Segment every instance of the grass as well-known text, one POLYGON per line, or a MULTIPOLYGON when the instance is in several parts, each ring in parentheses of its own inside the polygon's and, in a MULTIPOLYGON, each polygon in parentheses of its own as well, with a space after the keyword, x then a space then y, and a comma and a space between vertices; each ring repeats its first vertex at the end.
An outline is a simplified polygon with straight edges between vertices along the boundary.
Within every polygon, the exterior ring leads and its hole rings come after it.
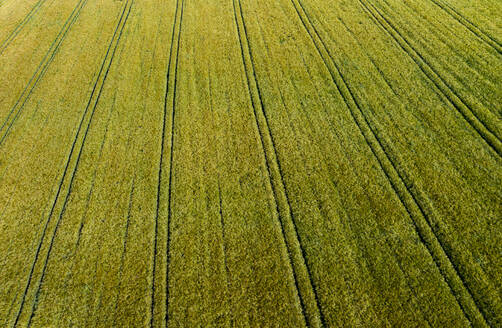
POLYGON ((502 323, 502 226, 502 142, 502 74, 500 4, 496 1, 433 0, 423 1, 368 0, 352 1, 282 0, 149 1, 59 0, 0 0, 0 293, 0 327, 35 327, 163 327, 386 327, 499 327, 502 323))

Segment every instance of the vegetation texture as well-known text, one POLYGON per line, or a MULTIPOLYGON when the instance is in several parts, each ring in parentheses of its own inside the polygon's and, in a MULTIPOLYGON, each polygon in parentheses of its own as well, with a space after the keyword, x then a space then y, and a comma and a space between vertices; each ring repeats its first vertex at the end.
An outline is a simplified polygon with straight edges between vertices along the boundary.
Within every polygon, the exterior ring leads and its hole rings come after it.
POLYGON ((502 327, 502 2, 498 0, 79 0, 0 0, 0 327, 502 327))

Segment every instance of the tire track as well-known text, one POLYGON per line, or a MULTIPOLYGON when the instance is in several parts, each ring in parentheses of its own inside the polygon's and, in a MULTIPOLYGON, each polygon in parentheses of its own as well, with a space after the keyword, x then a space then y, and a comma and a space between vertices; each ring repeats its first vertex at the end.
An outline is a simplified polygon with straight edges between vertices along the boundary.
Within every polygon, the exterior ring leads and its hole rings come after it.
POLYGON ((58 188, 50 211, 43 230, 27 280, 26 286, 23 293, 20 307, 16 315, 13 327, 16 327, 18 323, 23 310, 26 297, 32 281, 35 269, 48 228, 56 208, 60 194, 63 188, 64 182, 70 166, 74 152, 76 148, 81 131, 85 121, 87 120, 87 124, 80 146, 73 170, 70 179, 68 189, 48 247, 48 251, 44 262, 40 279, 35 294, 35 298, 28 323, 29 326, 36 310, 37 301, 45 274, 48 262, 56 234, 70 196, 72 186, 87 135, 105 83, 108 74, 125 25, 129 16, 132 6, 133 0, 126 2, 123 7, 121 16, 110 42, 101 66, 92 91, 76 132, 58 188), (93 102, 92 110, 89 116, 87 114, 93 102), (99 90, 96 96, 96 91, 100 83, 99 90), (127 14, 124 20, 124 15, 127 10, 127 14), (110 57, 110 50, 113 48, 110 57), (107 67, 105 71, 105 63, 107 67))
MULTIPOLYGON (((159 16, 159 21, 157 25, 157 31, 155 39, 152 49, 151 54, 151 58, 152 62, 148 71, 147 79, 147 86, 143 89, 147 90, 151 80, 157 46, 158 41, 161 28, 162 16, 159 16)), ((154 239, 154 254, 152 262, 156 262, 153 265, 153 271, 152 276, 154 277, 155 273, 156 263, 157 246, 158 234, 158 227, 159 205, 159 194, 157 194, 157 205, 154 232, 155 230, 154 239)), ((122 285, 122 281, 120 281, 117 295, 113 321, 115 326, 117 318, 117 312, 120 295, 120 290, 122 285)), ((145 115, 146 105, 147 107, 146 100, 147 96, 146 91, 142 98, 144 98, 143 107, 144 110, 141 115, 140 122, 143 122, 145 115)), ((138 136, 132 136, 138 131, 133 131, 129 134, 128 145, 128 149, 131 139, 134 139, 138 136)), ((126 239, 127 237, 128 233, 127 231, 130 224, 129 223, 131 217, 130 213, 131 209, 130 207, 128 217, 128 221, 126 227, 126 239)), ((125 261, 125 251, 126 253, 125 246, 123 254, 124 258, 120 261, 125 261)), ((152 289, 152 295, 155 295, 155 288, 151 287, 152 289)), ((153 287, 154 282, 155 278, 152 278, 152 285, 153 287)), ((123 274, 123 270, 121 267, 121 277, 123 274)), ((136 178, 136 172, 134 175, 134 181, 136 178)), ((145 45, 145 40, 143 40, 142 44, 145 45)), ((137 151, 136 147, 132 152, 137 151)), ((123 267, 124 263, 120 265, 123 267)))
MULTIPOLYGON (((444 237, 449 235, 448 230, 444 225, 425 194, 418 190, 414 194, 411 190, 410 192, 420 209, 447 256, 462 284, 471 297, 478 311, 470 310, 470 319, 474 318, 477 311, 482 315, 483 320, 481 322, 491 325, 500 325, 502 322, 502 302, 498 293, 492 285, 481 267, 474 260, 468 250, 464 250, 465 255, 457 252, 451 241, 447 241, 444 237), (469 282, 466 276, 476 277, 477 286, 473 282, 469 282), (420 199, 425 204, 420 204, 420 199)), ((406 45, 417 54, 418 58, 425 62, 419 53, 415 51, 396 29, 373 4, 369 5, 378 13, 376 14, 372 11, 360 0, 359 1, 363 7, 369 14, 386 32, 390 34, 403 50, 416 62, 425 74, 427 71, 420 67, 419 63, 406 48, 406 45), (405 42, 405 46, 398 42, 399 36, 405 42), (389 26, 396 32, 397 36, 392 34, 388 27, 389 26), (388 24, 387 28, 384 23, 388 24), (383 21, 378 19, 380 17, 383 21)), ((435 83, 441 93, 445 97, 458 109, 449 94, 440 88, 434 79, 428 76, 431 81, 435 83)), ((499 148, 501 144, 497 136, 494 136, 497 143, 491 144, 493 149, 500 155, 499 148)), ((403 180, 406 185, 413 185, 409 181, 403 180)), ((453 294, 459 299, 459 294, 453 294)), ((442 78, 438 75, 440 82, 442 78)), ((454 95, 453 91, 448 90, 454 95)), ((467 308, 463 307, 466 312, 467 308)))
MULTIPOLYGON (((220 181, 221 181, 219 168, 221 167, 218 155, 219 153, 219 144, 220 143, 216 142, 215 152, 213 155, 216 160, 217 167, 216 168, 217 172, 218 194, 219 217, 221 232, 220 236, 221 240, 223 257, 223 263, 225 271, 226 293, 226 302, 229 307, 230 316, 230 320, 232 320, 232 310, 230 300, 230 293, 231 289, 230 280, 230 271, 228 266, 227 253, 228 255, 226 240, 226 231, 223 207, 221 187, 220 181)), ((212 114, 212 127, 216 132, 217 128, 217 125, 214 118, 216 114, 213 107, 213 99, 211 83, 211 66, 208 69, 208 88, 209 102, 210 110, 212 114)))
MULTIPOLYGON (((424 320, 432 327, 430 320, 425 314, 426 310, 419 300, 417 288, 411 285, 410 281, 411 279, 409 274, 405 271, 396 251, 385 232, 386 231, 379 220, 374 220, 378 228, 385 236, 384 238, 388 249, 392 251, 392 255, 402 275, 407 278, 406 283, 408 287, 415 297, 417 305, 421 309, 424 320)), ((352 220, 346 207, 340 204, 341 207, 344 213, 346 223, 349 228, 362 246, 361 249, 365 254, 369 254, 367 248, 364 243, 358 235, 358 231, 356 230, 351 222, 352 220)), ((286 103, 284 95, 280 88, 278 90, 283 106, 287 112, 288 107, 286 103)), ((375 207, 374 202, 369 195, 368 191, 365 188, 364 192, 366 198, 373 208, 375 207)), ((337 191, 337 183, 333 179, 333 177, 328 174, 328 178, 333 188, 337 191)), ((315 125, 309 117, 309 115, 306 115, 306 120, 313 131, 315 131, 315 125)), ((335 127, 330 121, 328 125, 338 138, 339 136, 335 127)), ((356 167, 351 157, 344 153, 344 157, 350 162, 352 167, 356 167)), ((302 56, 303 63, 311 80, 313 78, 308 70, 308 66, 302 56)), ((294 87, 294 88, 298 93, 298 89, 294 81, 290 77, 290 81, 294 87)), ((319 192, 311 183, 311 187, 314 193, 314 194, 319 192)), ((302 146, 297 141, 297 149, 300 153, 302 146)), ((339 18, 340 21, 348 31, 352 34, 344 22, 339 18)), ((325 108, 329 107, 321 99, 322 107, 325 108)), ((364 257, 365 266, 369 266, 369 261, 364 257)), ((358 170, 353 170, 354 174, 359 178, 358 170)), ((264 43, 269 53, 268 46, 264 43)), ((324 161, 327 161, 326 156, 324 156, 324 161)), ((291 121, 291 118, 288 112, 288 117, 291 121)), ((265 40, 262 33, 263 43, 265 40)), ((329 115, 326 110, 324 114, 329 115)), ((371 62, 376 65, 372 59, 371 62)), ((297 50, 300 51, 300 50, 297 46, 297 50)))
POLYGON ((133 179, 132 179, 129 197, 128 210, 127 212, 126 223, 123 240, 123 248, 122 248, 119 272, 117 291, 113 315, 114 315, 113 325, 116 326, 117 312, 119 300, 120 292, 122 288, 123 271, 125 260, 125 255, 127 251, 127 242, 129 234, 129 229, 132 210, 133 199, 135 187, 136 176, 134 175, 133 179))
MULTIPOLYGON (((120 294, 122 288, 123 270, 125 263, 125 258, 127 250, 127 241, 129 234, 129 230, 130 222, 132 215, 133 194, 135 189, 136 173, 134 174, 131 185, 131 189, 129 197, 129 201, 126 224, 124 235, 123 250, 122 249, 121 260, 119 270, 119 282, 117 288, 117 293, 115 301, 115 305, 113 315, 113 326, 116 326, 117 316, 117 311, 119 302, 120 294)), ((135 140, 137 136, 133 136, 137 131, 132 129, 129 134, 126 148, 129 149, 130 147, 131 140, 135 140)), ((151 55, 152 62, 155 57, 155 51, 158 39, 158 29, 153 47, 152 56, 151 55)), ((152 63, 148 72, 147 79, 147 86, 150 81, 151 76, 152 72, 153 65, 152 63)), ((145 112, 143 111, 140 117, 141 117, 140 122, 143 121, 145 112)), ((133 156, 133 164, 137 161, 137 156, 133 156)), ((145 109, 146 104, 144 101, 143 105, 143 109, 145 109)), ((134 147, 133 152, 137 151, 137 147, 134 147)), ((161 21, 159 18, 159 26, 161 21)))
POLYGON ((300 1, 296 0, 291 1, 304 27, 312 40, 332 78, 347 106, 354 121, 390 183, 392 187, 411 219, 417 233, 422 242, 429 252, 465 315, 471 323, 480 326, 486 326, 486 321, 471 291, 465 283, 465 278, 454 261, 446 250, 452 250, 451 244, 444 245, 444 241, 437 236, 445 236, 445 231, 428 198, 407 179, 403 178, 403 173, 397 168, 404 167, 396 162, 396 156, 391 156, 392 152, 386 140, 382 141, 375 124, 368 119, 327 48, 300 1))
POLYGON ((74 249, 75 254, 78 249, 86 220, 87 212, 90 204, 94 189, 97 174, 98 170, 98 165, 101 161, 103 153, 104 146, 107 138, 109 126, 111 119, 113 108, 115 105, 115 97, 114 95, 113 105, 108 116, 104 134, 103 133, 103 138, 100 145, 98 158, 96 162, 97 163, 93 174, 91 182, 91 186, 86 198, 86 204, 85 202, 84 212, 81 218, 74 249))
POLYGON ((489 146, 500 156, 502 156, 502 143, 500 137, 494 132, 481 120, 477 116, 470 106, 458 95, 454 91, 431 65, 425 59, 401 34, 398 30, 374 5, 367 1, 358 0, 365 11, 374 18, 378 23, 396 42, 401 48, 417 65, 422 71, 444 95, 455 108, 474 129, 489 146))
MULTIPOLYGON (((399 98, 401 93, 391 86, 390 80, 386 77, 384 73, 378 66, 367 52, 367 59, 372 63, 372 67, 379 72, 380 76, 385 82, 392 92, 399 98)), ((355 42, 359 45, 362 50, 360 51, 367 51, 363 45, 358 39, 356 35, 343 21, 344 20, 339 19, 340 23, 344 25, 345 29, 352 35, 355 42)), ((455 170, 459 173, 462 178, 468 179, 465 174, 464 169, 455 162, 448 158, 449 163, 454 166, 455 170)), ((429 129, 435 133, 439 133, 439 130, 437 128, 433 128, 428 120, 424 122, 426 123, 422 122, 424 128, 429 129)), ((443 102, 448 101, 446 97, 435 88, 434 89, 435 94, 439 96, 443 102)), ((423 120, 418 114, 413 111, 410 111, 412 116, 419 121, 423 121, 423 120)), ((453 138, 453 134, 447 133, 448 137, 453 138)), ((376 21, 373 18, 372 21, 376 21)))
MULTIPOLYGON (((315 204, 321 217, 329 217, 329 213, 324 209, 323 200, 317 196, 319 193, 319 187, 311 181, 307 184, 314 198, 315 204)), ((282 106, 286 113, 291 131, 297 130, 292 122, 293 120, 283 92, 280 87, 277 89, 282 106)), ((335 206, 339 206, 341 211, 337 211, 337 215, 340 215, 339 220, 343 217, 346 221, 350 222, 351 219, 345 206, 339 201, 335 201, 335 206)), ((347 288, 350 299, 345 301, 356 302, 353 292, 352 285, 350 278, 343 276, 342 280, 347 288)), ((328 175, 323 177, 331 186, 338 196, 334 198, 340 197, 337 183, 329 173, 328 175)), ((352 270, 363 270, 368 268, 368 261, 364 259, 365 263, 357 259, 356 260, 356 265, 352 267, 352 270)), ((357 250, 362 250, 363 248, 357 248, 347 240, 346 241, 348 246, 349 252, 352 256, 357 257, 357 250)), ((296 139, 296 149, 300 154, 304 155, 302 145, 300 141, 296 139)), ((314 125, 308 113, 304 119, 311 128, 311 131, 314 131, 313 127, 314 125)), ((296 92, 297 90, 296 85, 291 76, 289 79, 292 84, 296 92)), ((307 164, 302 162, 304 170, 308 171, 307 164)), ((373 308, 369 311, 374 311, 374 307, 371 303, 367 308, 373 308)), ((335 325, 333 322, 329 322, 326 326, 335 325)), ((268 48, 265 42, 263 35, 262 34, 262 39, 265 44, 265 47, 268 48)), ((315 152, 323 152, 318 148, 316 148, 315 152)), ((323 156, 321 162, 326 160, 326 156, 323 156)), ((308 112, 308 110, 302 103, 302 107, 308 112)), ((287 74, 283 69, 281 74, 287 74)), ((317 286, 313 284, 314 289, 317 289, 317 286)), ((372 284, 374 283, 374 279, 372 279, 372 284)), ((343 325, 339 323, 337 324, 343 326, 343 325)), ((305 63, 302 58, 303 63, 305 63)))
POLYGON ((74 23, 78 18, 81 12, 88 0, 79 0, 68 18, 49 48, 43 59, 41 61, 16 102, 10 110, 6 118, 0 127, 0 133, 4 132, 0 138, 0 148, 9 133, 13 125, 21 113, 25 105, 38 83, 43 77, 54 59, 60 47, 74 23), (11 118, 14 113, 14 116, 11 118))
MULTIPOLYGON (((25 17, 15 28, 0 45, 0 54, 1 56, 3 52, 16 37, 19 33, 31 19, 38 11, 42 5, 46 0, 39 0, 25 17)), ((1 7, 2 3, 0 3, 1 7)))
POLYGON ((176 90, 180 43, 184 4, 184 0, 176 0, 175 15, 172 30, 168 64, 166 76, 166 84, 164 102, 163 119, 160 154, 158 174, 157 201, 156 208, 153 257, 151 301, 150 316, 150 327, 154 327, 155 294, 157 248, 158 240, 158 223, 160 212, 162 189, 162 178, 164 174, 164 158, 165 144, 169 142, 169 175, 168 179, 167 222, 166 255, 166 266, 165 289, 166 298, 165 311, 165 326, 168 326, 169 293, 169 289, 170 235, 172 200, 171 196, 172 192, 172 173, 173 159, 174 133, 176 106, 176 90), (168 108, 168 103, 170 103, 171 111, 171 122, 168 142, 166 136, 168 108), (173 57, 173 51, 176 47, 175 57, 173 57), (174 61, 174 69, 172 65, 174 61))
MULTIPOLYGON (((102 79, 98 94, 94 102, 80 146, 76 161, 70 180, 67 193, 64 200, 54 231, 52 235, 47 254, 42 270, 42 273, 35 293, 35 297, 28 323, 29 327, 36 311, 39 296, 45 275, 55 238, 67 205, 71 193, 74 180, 78 167, 88 133, 105 84, 109 72, 125 26, 128 20, 134 0, 130 0, 125 3, 118 25, 116 27, 115 31, 103 62, 105 63, 109 54, 110 58, 107 64, 106 70, 102 79), (117 34, 118 30, 119 32, 117 37, 114 41, 114 38, 117 34), (110 50, 113 45, 113 50, 110 55, 110 50), (128 13, 123 20, 126 11, 128 13)), ((87 110, 90 107, 87 107, 83 117, 85 118, 87 110)), ((100 75, 99 73, 97 81, 99 80, 100 75)), ((100 74, 104 71, 100 70, 100 74)), ((76 136, 78 137, 78 131, 76 136)))
MULTIPOLYGON (((374 220, 376 225, 385 237, 385 241, 388 249, 392 251, 392 255, 396 262, 402 274, 407 278, 408 278, 406 282, 408 287, 412 292, 417 300, 418 306, 420 307, 425 320, 429 323, 430 327, 434 327, 429 318, 426 315, 426 310, 419 300, 417 288, 410 284, 411 277, 404 269, 397 252, 389 237, 385 232, 386 230, 379 220, 374 220)), ((372 209, 376 208, 374 200, 370 196, 370 194, 367 189, 364 189, 364 193, 372 209)), ((348 161, 353 168, 357 167, 351 155, 344 154, 345 159, 348 161)), ((328 120, 328 125, 338 139, 340 136, 332 122, 328 120)), ((302 57, 305 68, 310 78, 313 79, 313 78, 308 70, 308 66, 302 57)), ((361 179, 360 175, 356 169, 352 169, 353 172, 357 179, 361 179)), ((324 109, 329 106, 321 99, 321 103, 324 109)), ((331 183, 336 190, 336 182, 330 177, 331 183)), ((352 33, 341 19, 339 20, 352 35, 352 33)), ((306 117, 312 129, 314 128, 314 124, 306 117)), ((325 115, 329 115, 327 111, 325 111, 325 115)), ((350 220, 349 219, 348 222, 351 227, 350 220)), ((356 40, 361 47, 363 46, 356 40)), ((372 59, 371 62, 376 65, 372 59)), ((384 73, 379 70, 380 74, 384 73)), ((348 213, 345 209, 346 214, 348 215, 348 213)))
POLYGON ((445 1, 439 0, 429 0, 446 12, 455 19, 461 24, 471 31, 471 32, 482 40, 500 54, 502 54, 502 44, 492 37, 487 33, 482 30, 452 7, 450 4, 445 1))
MULTIPOLYGON (((223 207, 222 202, 222 195, 221 191, 220 180, 219 179, 218 182, 218 195, 219 213, 221 232, 222 248, 225 272, 225 278, 227 289, 227 293, 230 293, 230 281, 229 279, 230 275, 230 271, 228 265, 227 257, 228 251, 227 253, 226 238, 226 231, 225 224, 223 207)), ((221 177, 218 173, 218 179, 221 177)))
MULTIPOLYGON (((384 73, 376 63, 371 56, 368 55, 367 58, 371 63, 373 68, 377 70, 380 76, 387 86, 389 90, 391 90, 394 95, 398 97, 399 97, 399 95, 398 91, 394 88, 389 80, 384 73)), ((361 49, 366 49, 363 45, 359 40, 356 35, 346 24, 340 17, 338 17, 338 21, 342 24, 347 32, 351 35, 353 39, 361 49)))
POLYGON ((168 216, 166 248, 167 255, 166 260, 166 323, 166 327, 168 326, 169 306, 169 278, 170 256, 170 245, 171 235, 172 205, 172 177, 173 169, 174 147, 174 141, 175 113, 177 74, 178 70, 179 54, 180 43, 182 22, 184 6, 184 0, 181 0, 181 8, 179 28, 177 44, 176 59, 172 92, 172 108, 170 140, 170 157, 169 174, 168 197, 168 216))
MULTIPOLYGON (((107 121, 104 136, 102 141, 100 147, 98 158, 96 162, 97 163, 91 181, 91 186, 86 198, 85 202, 84 211, 81 217, 79 227, 77 233, 77 239, 75 243, 71 252, 72 256, 75 257, 79 248, 81 239, 83 233, 83 229, 85 225, 88 209, 90 204, 94 189, 98 168, 98 163, 100 163, 102 158, 103 150, 106 139, 111 116, 111 110, 107 121)), ((63 289, 67 288, 75 263, 75 261, 73 261, 70 266, 66 273, 64 282, 63 289)), ((61 315, 60 315, 57 321, 61 320, 61 315)), ((115 105, 115 97, 113 102, 115 105)))
POLYGON ((305 252, 296 226, 285 183, 279 158, 278 158, 274 139, 269 127, 268 119, 262 99, 261 92, 256 75, 251 47, 249 41, 247 31, 240 0, 233 0, 234 14, 248 90, 254 114, 256 125, 264 155, 264 165, 267 171, 275 205, 275 209, 280 225, 282 236, 285 244, 293 279, 298 297, 301 312, 307 326, 325 326, 325 320, 319 301, 317 289, 313 282, 309 266, 306 260, 305 252))
POLYGON ((8 325, 9 318, 11 314, 13 309, 14 309, 16 300, 19 295, 19 291, 17 291, 9 307, 6 315, 4 319, 5 319, 4 323, 4 327, 7 327, 8 325))

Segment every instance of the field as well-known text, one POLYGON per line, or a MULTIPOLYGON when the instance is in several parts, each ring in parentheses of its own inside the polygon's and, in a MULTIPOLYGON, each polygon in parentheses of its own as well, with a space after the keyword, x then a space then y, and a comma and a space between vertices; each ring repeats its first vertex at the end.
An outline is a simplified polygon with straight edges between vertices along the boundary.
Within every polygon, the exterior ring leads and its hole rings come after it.
POLYGON ((498 0, 166 0, 0 0, 0 327, 502 327, 502 2, 498 0))

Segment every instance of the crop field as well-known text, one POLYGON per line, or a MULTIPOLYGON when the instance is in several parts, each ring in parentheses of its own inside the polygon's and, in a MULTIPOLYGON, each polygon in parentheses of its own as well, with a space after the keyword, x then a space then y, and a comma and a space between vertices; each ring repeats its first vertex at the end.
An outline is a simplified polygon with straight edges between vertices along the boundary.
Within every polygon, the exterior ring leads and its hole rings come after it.
POLYGON ((502 0, 0 0, 0 327, 502 327, 502 0))

